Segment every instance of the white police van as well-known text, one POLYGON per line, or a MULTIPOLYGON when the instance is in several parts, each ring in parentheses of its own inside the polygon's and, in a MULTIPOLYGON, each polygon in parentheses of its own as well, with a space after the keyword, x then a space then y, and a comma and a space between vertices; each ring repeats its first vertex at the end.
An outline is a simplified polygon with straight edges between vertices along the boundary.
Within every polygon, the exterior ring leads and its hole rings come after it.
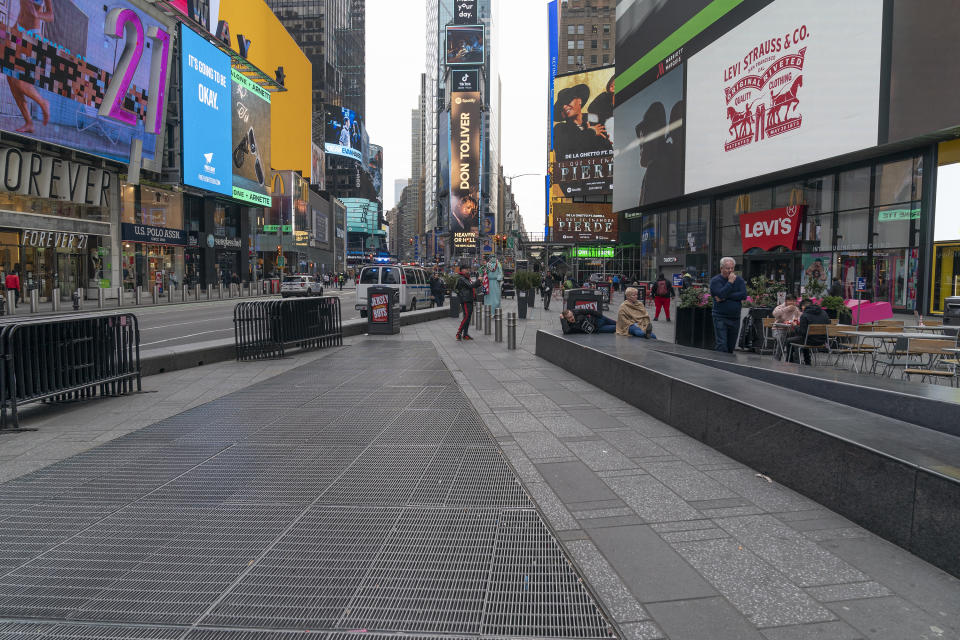
POLYGON ((426 269, 413 265, 402 265, 394 263, 387 263, 363 266, 360 272, 357 284, 355 309, 359 310, 361 317, 366 317, 367 309, 367 289, 371 286, 384 286, 399 289, 400 311, 413 310, 427 308, 433 305, 433 299, 430 289, 429 282, 431 275, 426 269))

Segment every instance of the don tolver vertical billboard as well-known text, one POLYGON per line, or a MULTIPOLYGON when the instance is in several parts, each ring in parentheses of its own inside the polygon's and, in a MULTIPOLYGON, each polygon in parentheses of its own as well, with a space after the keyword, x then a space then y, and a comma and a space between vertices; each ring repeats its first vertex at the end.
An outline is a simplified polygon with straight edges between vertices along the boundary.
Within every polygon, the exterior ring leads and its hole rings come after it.
POLYGON ((233 180, 232 193, 233 197, 261 206, 269 207, 271 203, 269 192, 272 174, 270 152, 271 147, 270 92, 245 76, 238 69, 232 69, 232 144, 233 180))
POLYGON ((479 92, 455 93, 451 100, 450 123, 450 232, 477 232, 479 224, 481 154, 480 143, 482 123, 482 101, 479 92))
POLYGON ((585 72, 554 77, 553 129, 552 133, 554 160, 551 173, 552 198, 611 193, 613 173, 613 154, 614 66, 585 72))
POLYGON ((803 2, 777 0, 691 57, 687 64, 688 95, 686 133, 693 153, 686 155, 685 188, 688 193, 848 153, 876 145, 878 137, 883 2, 879 0, 807 0, 803 2))
POLYGON ((172 53, 172 21, 143 7, 120 1, 107 4, 90 0, 10 0, 3 5, 4 23, 0 28, 3 49, 0 68, 6 80, 0 84, 0 130, 13 132, 41 141, 78 150, 120 162, 129 161, 132 140, 142 140, 142 158, 146 168, 159 171, 172 53))
POLYGON ((182 103, 183 177, 184 184, 231 196, 232 192, 231 141, 231 65, 229 56, 186 27, 181 27, 182 103))
POLYGON ((363 162, 362 143, 362 124, 354 111, 343 107, 327 106, 325 114, 325 153, 330 154, 344 156, 359 162, 363 162))

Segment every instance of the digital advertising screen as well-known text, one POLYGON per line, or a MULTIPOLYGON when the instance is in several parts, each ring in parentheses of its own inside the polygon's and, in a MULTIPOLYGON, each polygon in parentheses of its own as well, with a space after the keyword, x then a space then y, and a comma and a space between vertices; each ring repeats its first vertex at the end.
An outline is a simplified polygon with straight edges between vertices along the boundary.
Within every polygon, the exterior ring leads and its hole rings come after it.
POLYGON ((617 161, 614 168, 613 209, 618 212, 637 207, 642 207, 667 199, 683 195, 684 123, 684 73, 682 63, 617 107, 615 141, 617 161))
POLYGON ((607 203, 554 203, 553 208, 553 231, 550 239, 561 242, 577 242, 618 241, 618 216, 612 212, 611 205, 607 203))
POLYGON ((141 139, 144 168, 159 170, 172 58, 172 21, 141 7, 123 1, 107 4, 90 0, 10 0, 3 5, 3 13, 10 18, 0 25, 0 35, 5 47, 0 66, 5 81, 0 84, 0 130, 124 163, 129 161, 132 140, 141 139))
POLYGON ((551 198, 607 194, 611 193, 613 174, 614 97, 614 67, 608 67, 591 71, 554 77, 553 127, 552 132, 554 159, 551 174, 551 198))
POLYGON ((454 0, 454 23, 458 25, 472 25, 478 23, 477 4, 477 0, 454 0))
POLYGON ((315 143, 311 143, 311 177, 310 184, 318 186, 321 191, 325 190, 325 153, 323 148, 315 143))
POLYGON ((324 148, 326 153, 346 157, 363 163, 362 142, 362 124, 354 111, 343 107, 327 106, 325 114, 325 129, 324 148))
POLYGON ((450 66, 478 66, 484 64, 484 25, 465 25, 461 26, 446 26, 446 44, 445 65, 450 66))
POLYGON ((451 93, 466 92, 475 92, 480 90, 479 69, 459 69, 451 72, 451 80, 450 89, 451 93))
POLYGON ((182 159, 184 184, 229 196, 233 195, 232 187, 231 144, 232 137, 231 94, 231 63, 228 55, 188 28, 181 28, 181 57, 183 86, 182 97, 182 159))
POLYGON ((449 227, 452 232, 478 232, 479 226, 481 156, 482 102, 480 93, 459 93, 451 100, 450 121, 450 223, 449 227))
POLYGON ((370 156, 368 160, 368 170, 378 202, 383 203, 383 147, 375 144, 370 144, 369 147, 370 156))
POLYGON ((799 3, 788 0, 775 1, 688 59, 687 68, 686 139, 696 152, 685 155, 685 191, 689 193, 845 154, 876 145, 878 140, 883 2, 876 0, 809 0, 799 3))
POLYGON ((232 69, 232 143, 233 179, 232 194, 235 198, 261 206, 270 206, 271 162, 270 92, 242 74, 239 70, 232 69))

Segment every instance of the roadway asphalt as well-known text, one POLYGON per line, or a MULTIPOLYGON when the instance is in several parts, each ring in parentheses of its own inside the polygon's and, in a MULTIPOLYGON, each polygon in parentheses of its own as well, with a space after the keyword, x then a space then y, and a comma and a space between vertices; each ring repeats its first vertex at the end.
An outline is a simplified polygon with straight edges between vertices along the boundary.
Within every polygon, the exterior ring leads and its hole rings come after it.
MULTIPOLYGON (((239 299, 153 307, 148 307, 133 311, 138 317, 141 336, 141 349, 145 350, 185 345, 190 343, 229 338, 233 337, 233 310, 239 299)), ((354 309, 356 289, 345 289, 341 292, 325 290, 324 295, 333 295, 341 298, 341 308, 342 320, 359 319, 359 312, 354 309)))

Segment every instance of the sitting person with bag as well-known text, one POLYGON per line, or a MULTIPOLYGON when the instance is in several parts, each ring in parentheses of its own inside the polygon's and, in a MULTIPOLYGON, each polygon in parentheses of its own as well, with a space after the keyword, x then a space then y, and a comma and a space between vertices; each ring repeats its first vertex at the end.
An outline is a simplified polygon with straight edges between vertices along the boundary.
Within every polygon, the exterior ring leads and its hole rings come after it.
POLYGON ((596 310, 585 308, 575 310, 566 309, 561 315, 561 326, 564 334, 579 333, 584 333, 588 334, 597 333, 614 333, 616 329, 616 321, 606 317, 596 310))

